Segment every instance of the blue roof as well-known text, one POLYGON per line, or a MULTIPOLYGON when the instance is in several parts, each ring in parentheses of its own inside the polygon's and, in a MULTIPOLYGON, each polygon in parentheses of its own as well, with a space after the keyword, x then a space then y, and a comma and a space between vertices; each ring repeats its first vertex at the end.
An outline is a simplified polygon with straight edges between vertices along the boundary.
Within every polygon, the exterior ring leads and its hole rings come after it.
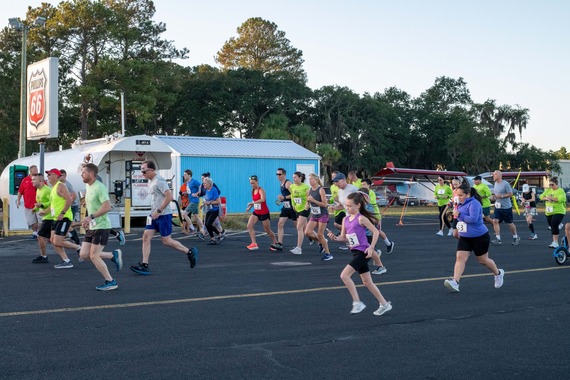
POLYGON ((245 157, 268 158, 277 158, 320 159, 320 156, 290 140, 273 140, 251 139, 207 137, 179 136, 168 136, 154 135, 176 152, 184 156, 211 157, 245 157))

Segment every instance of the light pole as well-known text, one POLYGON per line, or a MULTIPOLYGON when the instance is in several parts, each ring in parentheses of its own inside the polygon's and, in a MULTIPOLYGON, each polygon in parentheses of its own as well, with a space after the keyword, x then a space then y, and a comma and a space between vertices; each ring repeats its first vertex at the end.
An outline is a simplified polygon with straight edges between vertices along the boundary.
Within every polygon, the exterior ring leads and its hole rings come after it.
POLYGON ((18 18, 9 18, 9 25, 14 29, 22 31, 21 69, 21 90, 20 113, 20 126, 19 147, 18 158, 25 157, 25 150, 27 118, 27 68, 26 63, 27 57, 27 35, 30 27, 43 26, 45 25, 47 19, 41 16, 36 18, 33 24, 29 25, 23 22, 18 18))

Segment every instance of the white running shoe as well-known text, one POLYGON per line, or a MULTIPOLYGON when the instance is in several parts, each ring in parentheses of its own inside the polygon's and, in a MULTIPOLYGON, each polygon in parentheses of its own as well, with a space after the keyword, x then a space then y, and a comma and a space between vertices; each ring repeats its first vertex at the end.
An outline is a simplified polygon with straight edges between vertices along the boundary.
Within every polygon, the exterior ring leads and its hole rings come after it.
POLYGON ((372 313, 375 314, 373 315, 380 316, 391 310, 392 310, 391 302, 389 301, 384 305, 380 305, 380 306, 377 310, 372 313))
POLYGON ((459 292, 459 285, 455 280, 451 278, 444 281, 444 286, 448 289, 453 292, 459 292))
POLYGON ((379 267, 370 273, 377 275, 380 275, 386 273, 387 271, 386 267, 380 266, 379 267))
POLYGON ((296 255, 301 255, 302 253, 302 249, 300 247, 296 247, 292 249, 291 248, 290 252, 296 255))
POLYGON ((351 312, 350 312, 352 315, 357 314, 363 311, 366 307, 366 305, 362 302, 353 302, 353 306, 351 312))
POLYGON ((499 274, 494 276, 494 284, 495 288, 499 288, 503 285, 504 273, 505 273, 503 269, 499 269, 499 274))
POLYGON ((453 236, 453 229, 450 229, 447 235, 448 236, 453 236))
POLYGON ((436 235, 440 236, 444 236, 443 231, 441 230, 437 232, 436 235))

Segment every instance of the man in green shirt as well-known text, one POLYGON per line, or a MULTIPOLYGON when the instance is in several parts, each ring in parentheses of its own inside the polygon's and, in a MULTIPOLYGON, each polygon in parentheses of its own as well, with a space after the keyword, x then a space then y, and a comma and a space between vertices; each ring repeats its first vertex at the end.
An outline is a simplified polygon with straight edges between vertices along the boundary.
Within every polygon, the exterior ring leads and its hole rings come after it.
POLYGON ((116 280, 111 276, 107 266, 102 259, 109 259, 115 263, 117 272, 122 268, 122 253, 120 249, 115 250, 112 252, 104 252, 103 250, 108 241, 110 233, 111 223, 107 213, 111 210, 111 206, 107 188, 99 181, 96 178, 98 171, 98 167, 91 162, 83 166, 81 175, 83 181, 86 185, 85 200, 87 209, 89 214, 82 220, 82 226, 85 228, 86 232, 80 253, 80 258, 85 259, 89 258, 97 269, 105 279, 105 283, 96 287, 96 290, 103 291, 116 290, 118 287, 116 280))
POLYGON ((483 216, 484 220, 490 224, 492 224, 492 220, 490 217, 491 202, 490 201, 492 194, 488 186, 482 183, 482 177, 478 175, 473 178, 474 184, 473 186, 481 197, 482 201, 483 216))
POLYGON ((435 234, 439 236, 444 236, 443 229, 444 222, 449 231, 448 236, 451 236, 452 227, 449 221, 446 217, 445 213, 448 204, 453 195, 451 187, 445 183, 444 177, 440 175, 438 178, 438 183, 434 189, 434 196, 437 201, 439 213, 439 231, 435 234))
POLYGON ((45 184, 43 173, 37 173, 33 175, 32 181, 33 185, 36 189, 36 202, 33 211, 37 213, 38 219, 41 223, 40 227, 38 229, 38 244, 40 251, 40 256, 39 256, 32 260, 32 263, 49 263, 46 251, 47 244, 51 238, 51 234, 53 218, 50 211, 50 202, 51 188, 45 184))

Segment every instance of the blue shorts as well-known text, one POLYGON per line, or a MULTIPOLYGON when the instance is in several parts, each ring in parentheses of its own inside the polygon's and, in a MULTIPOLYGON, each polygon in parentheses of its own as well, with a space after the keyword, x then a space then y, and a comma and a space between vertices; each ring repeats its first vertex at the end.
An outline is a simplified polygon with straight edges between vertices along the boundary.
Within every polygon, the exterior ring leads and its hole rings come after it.
POLYGON ((490 216, 490 209, 492 208, 488 207, 483 207, 485 208, 482 208, 483 215, 486 216, 490 216))
MULTIPOLYGON (((160 215, 157 219, 150 220, 151 224, 147 224, 145 227, 146 230, 154 230, 159 232, 162 237, 166 237, 172 234, 172 214, 160 215)), ((147 219, 147 223, 149 222, 148 218, 150 218, 150 215, 147 219)))
POLYGON ((495 208, 493 218, 499 221, 499 223, 502 222, 509 224, 513 223, 513 221, 512 206, 511 208, 499 209, 495 208))

